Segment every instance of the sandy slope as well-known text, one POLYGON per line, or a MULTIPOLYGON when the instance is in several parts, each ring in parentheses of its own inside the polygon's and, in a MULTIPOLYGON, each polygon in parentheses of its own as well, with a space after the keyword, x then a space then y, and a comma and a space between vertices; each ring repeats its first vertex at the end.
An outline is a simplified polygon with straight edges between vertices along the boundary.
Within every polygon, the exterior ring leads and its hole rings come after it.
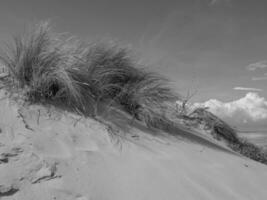
MULTIPOLYGON (((204 200, 225 199, 238 199, 242 200, 249 199, 262 200, 267 199, 267 166, 239 156, 199 141, 182 137, 178 138, 164 138, 160 136, 146 134, 144 129, 135 128, 124 130, 126 134, 122 137, 112 136, 110 129, 91 119, 86 119, 67 113, 62 113, 39 106, 20 106, 6 98, 2 89, 0 96, 0 153, 0 199, 33 200, 112 200, 136 200, 191 199, 204 200)), ((112 134, 117 132, 113 129, 112 134)))

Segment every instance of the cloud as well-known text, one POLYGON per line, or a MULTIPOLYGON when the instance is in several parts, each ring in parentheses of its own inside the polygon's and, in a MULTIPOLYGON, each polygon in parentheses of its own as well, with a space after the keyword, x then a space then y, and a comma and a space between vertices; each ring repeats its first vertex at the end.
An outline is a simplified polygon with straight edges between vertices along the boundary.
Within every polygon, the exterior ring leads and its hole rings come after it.
POLYGON ((254 88, 240 87, 235 87, 232 89, 236 90, 249 91, 258 91, 256 92, 262 91, 262 89, 254 88))
POLYGON ((260 128, 256 125, 259 125, 266 126, 267 114, 267 100, 264 98, 259 96, 259 94, 253 92, 249 92, 243 97, 237 100, 232 101, 228 102, 223 102, 216 99, 211 99, 203 103, 196 103, 193 105, 198 106, 209 107, 209 110, 216 115, 224 119, 234 125, 242 125, 246 124, 247 126, 251 128, 254 124, 258 128, 260 128))
POLYGON ((248 65, 247 68, 249 71, 255 71, 257 69, 262 69, 267 68, 267 60, 264 60, 254 63, 248 65))

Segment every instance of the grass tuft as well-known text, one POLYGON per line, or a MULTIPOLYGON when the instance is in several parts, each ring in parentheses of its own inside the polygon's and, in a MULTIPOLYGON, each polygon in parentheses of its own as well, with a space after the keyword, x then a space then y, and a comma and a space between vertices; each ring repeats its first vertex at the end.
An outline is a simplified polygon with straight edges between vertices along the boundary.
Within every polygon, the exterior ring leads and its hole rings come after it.
POLYGON ((128 49, 119 47, 115 44, 107 44, 101 43, 91 44, 83 43, 71 37, 53 33, 48 22, 43 22, 34 26, 27 34, 20 36, 14 38, 14 44, 8 48, 7 53, 0 58, 9 69, 11 78, 17 87, 26 90, 28 99, 33 102, 52 103, 69 107, 84 115, 93 115, 97 114, 96 108, 99 103, 104 103, 110 106, 119 105, 126 112, 139 120, 143 119, 152 113, 148 111, 155 107, 159 107, 167 101, 175 101, 179 97, 169 88, 167 80, 156 74, 146 71, 140 67, 131 59, 128 49))
POLYGON ((51 33, 49 22, 43 22, 31 28, 30 31, 21 36, 15 36, 13 45, 8 46, 6 53, 0 58, 9 71, 12 80, 17 88, 24 88, 27 92, 27 96, 30 101, 37 102, 41 101, 43 102, 51 100, 56 101, 64 102, 69 105, 73 103, 77 105, 80 99, 79 89, 68 72, 68 67, 72 62, 71 52, 68 46, 62 44, 69 39, 67 38, 62 38, 58 35, 51 33))

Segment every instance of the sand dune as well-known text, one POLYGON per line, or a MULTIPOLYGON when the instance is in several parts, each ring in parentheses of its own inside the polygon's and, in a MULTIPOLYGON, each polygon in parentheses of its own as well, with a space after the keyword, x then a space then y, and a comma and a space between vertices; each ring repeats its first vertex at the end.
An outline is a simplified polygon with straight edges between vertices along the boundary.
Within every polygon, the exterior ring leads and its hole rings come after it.
POLYGON ((21 105, 7 98, 2 89, 1 93, 0 110, 0 199, 7 200, 50 200, 54 199, 61 200, 106 200, 169 199, 196 199, 211 200, 218 199, 263 200, 267 198, 266 186, 267 182, 267 167, 262 164, 240 156, 209 140, 204 136, 198 137, 196 132, 181 129, 180 137, 163 137, 160 133, 155 135, 149 133, 137 126, 133 126, 124 132, 111 130, 95 120, 82 118, 73 114, 46 108, 42 106, 31 106, 21 105))

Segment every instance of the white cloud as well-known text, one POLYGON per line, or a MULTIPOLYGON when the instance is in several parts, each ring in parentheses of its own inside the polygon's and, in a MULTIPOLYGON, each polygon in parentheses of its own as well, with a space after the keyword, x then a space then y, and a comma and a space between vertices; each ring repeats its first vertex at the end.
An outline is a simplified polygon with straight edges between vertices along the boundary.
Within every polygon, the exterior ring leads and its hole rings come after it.
POLYGON ((203 103, 195 103, 195 106, 200 106, 209 107, 209 110, 216 115, 230 122, 235 125, 243 125, 241 124, 254 125, 258 124, 261 125, 266 125, 267 115, 267 100, 264 98, 259 96, 257 93, 250 92, 245 95, 245 97, 240 98, 240 99, 229 102, 223 102, 215 99, 211 99, 203 103))
POLYGON ((255 71, 257 69, 262 69, 267 68, 267 60, 263 60, 255 63, 253 63, 247 66, 247 69, 250 71, 255 71))
POLYGON ((237 90, 250 91, 259 91, 257 92, 262 91, 262 89, 254 88, 240 87, 235 87, 232 89, 237 90))

